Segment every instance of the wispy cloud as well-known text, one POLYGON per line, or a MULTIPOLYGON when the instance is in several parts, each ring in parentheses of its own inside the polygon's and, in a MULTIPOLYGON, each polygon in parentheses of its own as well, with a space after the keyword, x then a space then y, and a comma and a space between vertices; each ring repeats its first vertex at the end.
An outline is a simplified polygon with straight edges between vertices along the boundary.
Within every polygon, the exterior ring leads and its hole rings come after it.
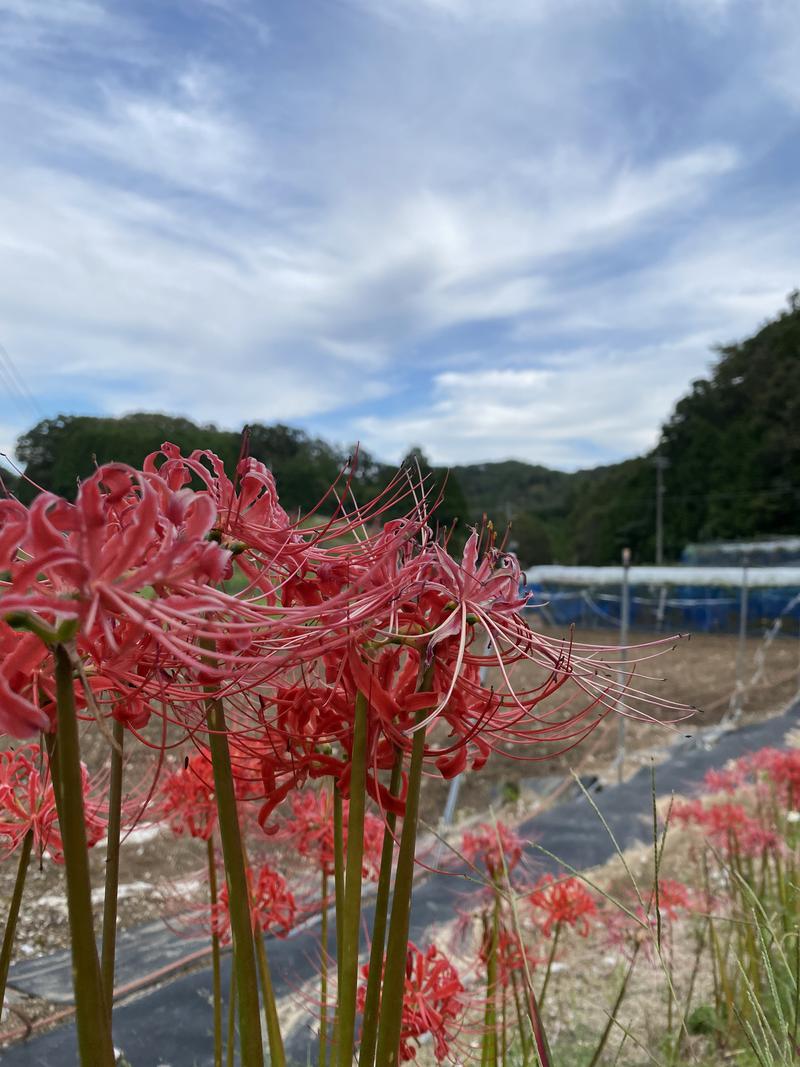
MULTIPOLYGON (((232 425, 248 420, 293 420, 347 442, 357 437, 389 459, 417 442, 445 463, 511 455, 571 467, 623 457, 650 446, 675 399, 709 363, 708 344, 744 334, 776 309, 798 278, 796 197, 790 178, 800 90, 786 42, 800 39, 800 20, 783 4, 633 2, 421 0, 273 6, 267 12, 246 0, 126 7, 87 0, 0 0, 0 24, 13 46, 0 57, 0 122, 7 134, 0 183, 0 335, 44 413, 162 408, 232 425)), ((31 411, 11 394, 0 402, 0 432, 10 438, 31 423, 31 411)))

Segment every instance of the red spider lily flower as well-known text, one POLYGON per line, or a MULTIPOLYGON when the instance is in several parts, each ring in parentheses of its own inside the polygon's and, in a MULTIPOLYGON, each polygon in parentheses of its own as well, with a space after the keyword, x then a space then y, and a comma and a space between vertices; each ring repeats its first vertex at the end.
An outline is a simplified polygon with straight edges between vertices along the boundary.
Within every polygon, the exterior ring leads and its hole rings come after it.
POLYGON ((54 705, 45 695, 48 691, 52 692, 51 674, 52 667, 47 650, 40 640, 32 634, 16 632, 6 623, 0 620, 0 733, 20 739, 26 738, 41 730, 50 731, 54 705))
POLYGON ((212 835, 217 821, 217 812, 213 774, 209 756, 201 750, 185 760, 185 765, 164 778, 160 786, 160 796, 157 803, 158 815, 166 821, 172 833, 178 836, 186 835, 207 841, 212 835))
MULTIPOLYGON (((328 876, 334 875, 335 855, 332 793, 328 790, 305 789, 289 794, 288 801, 291 813, 282 822, 277 832, 278 838, 290 844, 299 856, 311 861, 316 869, 328 876)), ((362 866, 362 877, 375 882, 378 878, 384 832, 384 821, 368 811, 364 819, 364 844, 362 866)), ((344 841, 346 848, 348 821, 348 805, 346 800, 343 804, 343 819, 344 841)))
POLYGON ((187 457, 182 456, 178 447, 166 442, 159 451, 148 455, 143 466, 144 473, 156 474, 174 491, 182 491, 194 477, 199 480, 214 505, 216 517, 214 533, 220 540, 235 546, 257 549, 273 558, 285 553, 288 540, 295 548, 302 549, 303 539, 293 533, 292 523, 280 504, 273 474, 265 465, 249 457, 244 457, 238 462, 234 482, 229 478, 219 457, 207 450, 196 450, 187 457))
MULTIPOLYGON (((250 888, 252 921, 254 929, 282 938, 288 936, 294 926, 297 908, 295 900, 283 876, 265 863, 255 871, 248 869, 248 881, 250 888)), ((226 882, 220 890, 216 907, 212 916, 212 927, 223 945, 231 940, 228 887, 226 882)))
POLYGON ((461 850, 466 859, 473 865, 483 864, 493 881, 501 879, 506 871, 510 874, 521 860, 523 852, 523 842, 513 830, 501 821, 495 825, 483 824, 473 830, 467 830, 462 837, 461 850))
POLYGON ((769 787, 774 788, 785 807, 792 810, 800 800, 800 749, 781 750, 766 748, 751 754, 746 760, 739 761, 746 765, 755 780, 761 774, 769 787))
POLYGON ((658 883, 658 904, 662 917, 672 920, 676 919, 680 912, 684 912, 690 909, 692 905, 692 899, 689 887, 678 881, 671 879, 660 879, 658 883))
MULTIPOLYGON (((205 655, 196 648, 196 637, 235 636, 237 623, 208 620, 235 602, 213 587, 230 573, 231 553, 207 538, 216 517, 211 497, 186 490, 174 494, 156 475, 145 475, 121 464, 106 464, 81 485, 74 505, 49 493, 40 493, 27 511, 27 526, 9 563, 9 579, 0 597, 0 612, 42 635, 46 627, 57 628, 63 620, 74 620, 88 640, 98 627, 108 655, 117 648, 116 625, 127 624, 156 643, 161 653, 192 669, 209 671, 205 655)), ((7 540, 4 519, 17 532, 21 523, 21 512, 0 511, 0 542, 7 540)), ((218 650, 214 657, 225 661, 226 653, 218 650)))
POLYGON ((538 881, 527 899, 534 909, 544 912, 544 918, 541 928, 544 936, 549 937, 555 926, 565 924, 576 930, 580 936, 587 937, 589 930, 589 918, 595 915, 597 910, 594 899, 578 878, 572 877, 556 879, 552 874, 546 874, 538 881))
POLYGON ((712 769, 706 772, 704 779, 704 784, 707 791, 712 792, 719 792, 734 793, 748 781, 749 767, 740 760, 733 761, 729 766, 722 769, 712 769))
MULTIPOLYGON (((435 1060, 440 1063, 449 1056, 451 1045, 458 1031, 465 1008, 465 990, 456 969, 435 946, 431 945, 424 954, 410 941, 407 952, 405 982, 400 1042, 400 1060, 406 1062, 416 1060, 420 1039, 429 1035, 433 1040, 435 1060)), ((363 1011, 366 999, 366 980, 369 974, 369 964, 360 968, 364 982, 358 990, 358 1008, 363 1011)))
MULTIPOLYGON (((38 745, 27 745, 14 750, 0 753, 0 838, 7 838, 6 855, 15 851, 21 844, 29 830, 33 830, 33 847, 41 855, 46 853, 57 863, 63 862, 63 851, 58 822, 54 789, 50 776, 47 758, 38 745)), ((92 785, 86 766, 81 766, 87 843, 91 848, 104 837, 106 828, 102 799, 92 794, 92 785)))
POLYGON ((742 805, 726 802, 707 807, 699 800, 677 803, 673 807, 673 817, 683 824, 696 826, 728 856, 734 853, 742 856, 759 857, 774 851, 785 851, 785 843, 777 831, 765 825, 757 819, 750 816, 742 805))

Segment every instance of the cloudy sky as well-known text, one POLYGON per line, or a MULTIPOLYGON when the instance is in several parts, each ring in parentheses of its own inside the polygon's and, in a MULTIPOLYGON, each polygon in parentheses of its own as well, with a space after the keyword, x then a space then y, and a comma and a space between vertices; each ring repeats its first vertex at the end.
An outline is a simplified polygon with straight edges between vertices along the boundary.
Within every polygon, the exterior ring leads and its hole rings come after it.
POLYGON ((0 0, 0 448, 42 416, 161 409, 236 428, 246 421, 287 421, 346 444, 358 438, 383 459, 396 459, 415 443, 443 464, 515 457, 568 469, 624 458, 651 446, 674 401, 710 366, 710 344, 741 338, 778 310, 800 279, 800 6, 793 0, 120 0, 0 0))

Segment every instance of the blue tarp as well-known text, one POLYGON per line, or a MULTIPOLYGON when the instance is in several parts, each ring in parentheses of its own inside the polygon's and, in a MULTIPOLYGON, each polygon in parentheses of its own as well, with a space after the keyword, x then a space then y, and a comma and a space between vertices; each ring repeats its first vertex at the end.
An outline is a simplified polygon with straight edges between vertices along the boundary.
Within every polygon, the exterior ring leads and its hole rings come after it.
MULTIPOLYGON (((632 582, 630 586, 630 624, 632 628, 678 632, 734 633, 739 631, 742 599, 741 587, 689 584, 649 584, 632 582)), ((533 593, 532 606, 543 605, 539 613, 547 621, 566 626, 572 623, 580 627, 619 626, 621 605, 621 583, 601 584, 532 581, 525 586, 526 591, 533 593)), ((750 634, 763 633, 781 616, 781 633, 800 634, 800 588, 787 586, 747 588, 747 629, 750 634)))

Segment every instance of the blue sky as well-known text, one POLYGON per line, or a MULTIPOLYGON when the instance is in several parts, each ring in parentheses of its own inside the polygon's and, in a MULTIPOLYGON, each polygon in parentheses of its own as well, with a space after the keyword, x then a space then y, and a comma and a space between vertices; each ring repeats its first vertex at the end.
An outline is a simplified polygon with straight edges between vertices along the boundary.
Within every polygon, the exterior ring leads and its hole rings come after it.
POLYGON ((42 416, 161 409, 234 428, 246 421, 287 421, 344 444, 358 440, 389 461, 419 443, 437 463, 460 463, 514 457, 569 470, 624 458, 651 447, 674 402, 711 363, 710 345, 744 337, 777 311, 800 280, 800 4, 788 0, 135 0, 0 0, 0 340, 24 383, 16 389, 0 366, 0 448, 42 416))

